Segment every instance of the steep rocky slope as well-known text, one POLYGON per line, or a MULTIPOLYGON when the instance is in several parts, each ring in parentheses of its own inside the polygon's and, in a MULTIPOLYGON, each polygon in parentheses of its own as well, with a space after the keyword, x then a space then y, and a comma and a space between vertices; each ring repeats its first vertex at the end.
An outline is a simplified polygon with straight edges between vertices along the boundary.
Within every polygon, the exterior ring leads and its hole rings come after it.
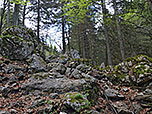
MULTIPOLYGON (((73 51, 70 55, 58 55, 60 56, 51 55, 47 57, 43 56, 42 51, 37 51, 39 47, 34 47, 32 52, 29 52, 25 59, 21 53, 15 53, 15 56, 8 53, 10 49, 7 45, 0 46, 1 53, 0 58, 0 114, 151 114, 152 112, 152 58, 142 55, 127 59, 121 63, 113 67, 109 66, 98 70, 86 64, 91 61, 89 60, 79 58, 77 51, 73 51)), ((26 43, 23 39, 18 42, 14 43, 14 50, 18 45, 18 43, 23 42, 25 47, 27 47, 29 40, 26 43)), ((7 34, 3 34, 3 38, 1 38, 0 43, 6 41, 6 45, 7 44, 7 34)), ((13 43, 14 37, 9 37, 13 43)), ((23 50, 19 50, 25 52, 27 51, 23 50)), ((16 31, 15 29, 12 30, 16 31)))

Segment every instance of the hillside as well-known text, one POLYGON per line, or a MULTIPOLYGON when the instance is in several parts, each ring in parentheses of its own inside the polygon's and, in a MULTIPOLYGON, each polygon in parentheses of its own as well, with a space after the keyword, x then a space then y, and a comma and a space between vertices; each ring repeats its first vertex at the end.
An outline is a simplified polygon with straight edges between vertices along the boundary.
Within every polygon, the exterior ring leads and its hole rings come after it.
POLYGON ((0 108, 0 114, 152 114, 152 58, 145 55, 140 55, 127 59, 121 63, 113 67, 109 66, 98 69, 89 65, 90 60, 79 58, 77 51, 70 52, 69 54, 52 55, 46 56, 46 52, 49 52, 44 46, 37 43, 34 39, 34 33, 27 29, 15 27, 6 30, 3 34, 0 39, 0 108), (39 49, 43 48, 43 52, 39 49))

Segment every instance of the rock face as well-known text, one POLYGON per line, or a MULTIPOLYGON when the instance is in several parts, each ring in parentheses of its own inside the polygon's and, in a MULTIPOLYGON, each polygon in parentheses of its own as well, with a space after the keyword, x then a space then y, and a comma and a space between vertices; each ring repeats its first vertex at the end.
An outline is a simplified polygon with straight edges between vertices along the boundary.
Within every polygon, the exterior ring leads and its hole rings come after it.
POLYGON ((35 49, 35 48, 37 44, 36 39, 35 41, 36 37, 34 36, 36 36, 33 31, 22 27, 11 27, 7 29, 2 33, 2 37, 0 39, 0 53, 4 56, 9 57, 11 59, 19 60, 23 60, 29 58, 35 49))

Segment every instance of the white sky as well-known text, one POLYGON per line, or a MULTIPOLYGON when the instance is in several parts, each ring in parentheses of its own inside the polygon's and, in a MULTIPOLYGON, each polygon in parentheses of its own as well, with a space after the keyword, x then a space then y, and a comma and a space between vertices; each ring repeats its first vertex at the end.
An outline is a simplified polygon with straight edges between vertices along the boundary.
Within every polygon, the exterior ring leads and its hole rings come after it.
POLYGON ((0 8, 2 8, 2 6, 3 0, 0 0, 0 8))

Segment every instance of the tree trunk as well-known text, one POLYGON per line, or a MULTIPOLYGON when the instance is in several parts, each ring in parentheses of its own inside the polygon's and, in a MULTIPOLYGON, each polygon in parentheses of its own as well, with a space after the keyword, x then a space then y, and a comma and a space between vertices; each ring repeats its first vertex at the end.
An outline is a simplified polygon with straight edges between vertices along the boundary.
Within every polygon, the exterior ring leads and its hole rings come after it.
POLYGON ((89 49, 90 51, 89 47, 89 43, 88 38, 86 32, 86 25, 84 23, 83 26, 84 27, 82 33, 83 31, 83 58, 89 59, 90 57, 90 52, 89 49))
POLYGON ((37 19, 37 40, 39 44, 40 42, 40 31, 39 33, 40 29, 40 0, 38 0, 37 13, 38 14, 37 19))
POLYGON ((8 1, 8 6, 7 19, 7 25, 9 28, 10 24, 10 1, 8 0, 7 3, 8 1))
POLYGON ((64 55, 66 51, 66 47, 65 36, 65 31, 64 27, 65 29, 64 16, 62 16, 62 41, 63 49, 63 53, 64 55))
POLYGON ((78 34, 77 32, 78 39, 78 43, 79 51, 80 57, 82 53, 81 50, 81 43, 80 30, 80 25, 78 25, 78 31, 77 29, 78 34))
POLYGON ((119 23, 119 19, 117 9, 116 0, 113 0, 113 4, 114 8, 115 16, 117 29, 118 37, 120 45, 120 50, 122 58, 123 61, 125 58, 125 54, 124 49, 123 40, 121 34, 121 29, 119 23))
POLYGON ((67 36, 68 44, 68 51, 70 52, 71 51, 70 40, 70 33, 71 35, 70 30, 70 26, 68 26, 68 30, 67 34, 68 38, 67 36))
POLYGON ((4 0, 3 5, 3 9, 1 14, 1 18, 0 29, 0 36, 2 32, 3 20, 5 11, 6 5, 6 0, 4 0))
POLYGON ((19 4, 15 4, 13 16, 13 25, 18 25, 19 23, 18 24, 19 20, 19 7, 20 5, 19 4))
POLYGON ((83 49, 82 47, 83 51, 83 58, 86 58, 86 54, 85 45, 85 36, 83 34, 83 40, 82 45, 83 49))
POLYGON ((95 49, 96 45, 95 47, 96 42, 95 41, 96 35, 94 30, 95 30, 93 22, 91 20, 91 22, 87 24, 89 25, 88 28, 90 28, 90 33, 89 31, 88 37, 90 40, 89 39, 90 45, 90 51, 91 55, 90 56, 92 60, 92 64, 95 65, 96 65, 96 47, 95 49))
POLYGON ((149 4, 152 11, 152 0, 149 0, 149 4))
POLYGON ((22 26, 25 26, 25 17, 26 9, 26 5, 24 5, 23 10, 23 15, 22 26))
POLYGON ((105 36, 106 42, 106 49, 107 55, 106 53, 107 57, 107 61, 108 65, 112 65, 111 51, 110 50, 109 38, 107 26, 105 22, 106 18, 106 16, 104 16, 108 13, 106 11, 105 0, 102 0, 102 7, 103 19, 104 25, 103 23, 105 36))

